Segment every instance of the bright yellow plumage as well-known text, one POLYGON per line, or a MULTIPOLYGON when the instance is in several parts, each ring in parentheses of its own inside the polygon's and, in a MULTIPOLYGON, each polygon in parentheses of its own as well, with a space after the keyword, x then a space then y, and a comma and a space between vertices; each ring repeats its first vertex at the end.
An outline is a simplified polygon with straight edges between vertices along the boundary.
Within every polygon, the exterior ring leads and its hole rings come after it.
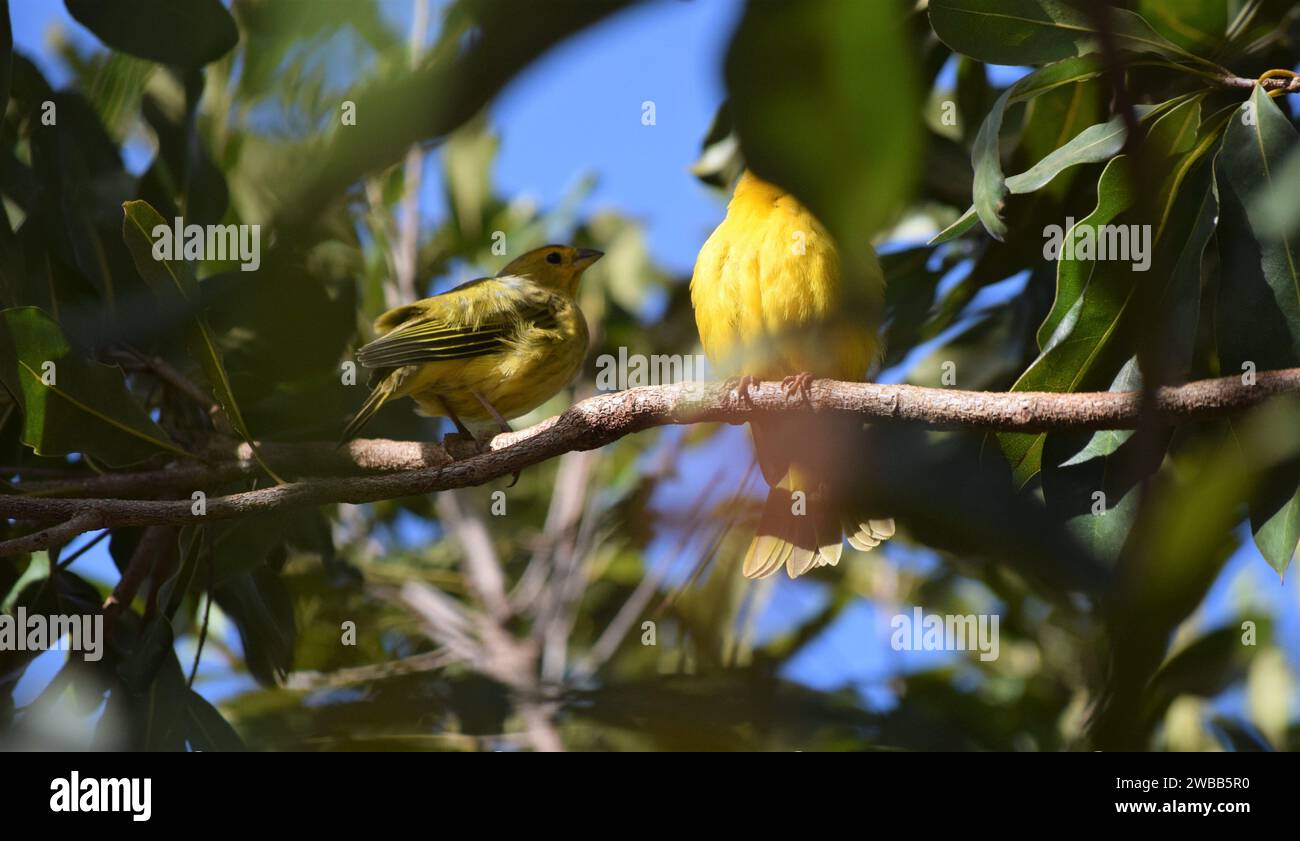
POLYGON ((587 353, 588 331, 575 297, 582 273, 602 255, 598 251, 553 245, 530 251, 509 264, 495 277, 470 281, 447 292, 387 311, 374 324, 379 337, 359 350, 358 358, 364 367, 375 369, 373 391, 344 431, 343 440, 351 439, 380 407, 394 398, 411 397, 424 415, 450 417, 463 433, 467 424, 499 424, 532 410, 571 382, 587 353))
MULTIPOLYGON (((703 349, 717 371, 728 376, 747 376, 762 380, 782 379, 806 373, 814 377, 856 381, 864 379, 881 352, 879 331, 884 292, 884 276, 874 258, 865 275, 846 280, 833 239, 817 219, 790 194, 748 172, 741 175, 724 219, 700 250, 690 288, 703 349)), ((743 568, 748 577, 764 577, 784 565, 792 578, 818 565, 838 563, 844 527, 856 548, 869 549, 894 533, 892 521, 860 518, 842 510, 827 484, 827 474, 842 466, 835 442, 851 430, 839 421, 776 418, 752 425, 760 465, 772 489, 743 568)))

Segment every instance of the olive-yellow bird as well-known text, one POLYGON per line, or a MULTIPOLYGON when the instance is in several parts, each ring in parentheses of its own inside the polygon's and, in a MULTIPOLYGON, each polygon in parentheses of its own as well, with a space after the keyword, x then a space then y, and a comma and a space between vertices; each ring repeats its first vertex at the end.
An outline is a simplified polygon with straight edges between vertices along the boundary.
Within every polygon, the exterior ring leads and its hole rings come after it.
MULTIPOLYGON (((725 217, 700 250, 691 283, 691 295, 702 346, 716 372, 741 378, 742 390, 750 380, 782 380, 792 397, 813 378, 862 381, 883 350, 879 336, 885 281, 873 251, 867 273, 846 278, 833 239, 819 221, 790 194, 746 171, 739 179, 725 217)), ((861 426, 850 418, 793 414, 750 423, 759 464, 771 489, 741 570, 749 578, 764 578, 784 566, 792 579, 818 566, 838 564, 845 531, 852 546, 866 552, 894 534, 893 519, 871 519, 845 506, 835 492, 855 468, 851 446, 861 426)))
POLYGON ((549 245, 529 251, 508 264, 497 276, 469 281, 441 294, 389 310, 375 320, 375 332, 380 336, 358 350, 359 363, 374 370, 371 394, 345 428, 341 441, 352 439, 381 406, 394 399, 411 396, 422 415, 450 418, 460 432, 474 438, 466 424, 508 426, 506 421, 531 411, 572 381, 586 355, 589 338, 585 319, 575 299, 582 273, 603 255, 599 250, 549 245))

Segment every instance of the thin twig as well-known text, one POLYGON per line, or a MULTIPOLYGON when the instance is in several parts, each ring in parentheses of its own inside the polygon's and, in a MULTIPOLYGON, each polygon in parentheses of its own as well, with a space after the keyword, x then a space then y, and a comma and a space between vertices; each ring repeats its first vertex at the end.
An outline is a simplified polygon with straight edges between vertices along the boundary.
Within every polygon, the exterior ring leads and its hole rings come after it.
POLYGON ((1224 86, 1245 89, 1253 89, 1256 85, 1260 85, 1269 91, 1282 90, 1289 94, 1300 93, 1300 77, 1284 78, 1271 78, 1261 81, 1255 79, 1233 76, 1218 77, 1218 83, 1224 86))

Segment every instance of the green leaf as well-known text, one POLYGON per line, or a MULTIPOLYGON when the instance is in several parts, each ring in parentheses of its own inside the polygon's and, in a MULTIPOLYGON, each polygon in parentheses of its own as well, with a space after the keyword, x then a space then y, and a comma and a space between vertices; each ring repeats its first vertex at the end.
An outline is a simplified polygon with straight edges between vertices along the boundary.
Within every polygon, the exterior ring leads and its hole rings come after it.
POLYGON ((1284 576, 1300 545, 1300 462, 1282 466, 1264 482, 1264 488, 1250 500, 1249 507, 1251 525, 1256 546, 1265 559, 1280 577, 1284 576))
POLYGON ((1265 736, 1253 725, 1243 719, 1222 715, 1216 715, 1208 723, 1208 728, 1226 752, 1271 752, 1275 750, 1265 736))
POLYGON ((936 287, 944 272, 928 269, 928 264, 935 251, 932 247, 915 247, 881 255, 882 269, 887 279, 885 304, 888 317, 885 345, 886 349, 885 366, 896 364, 919 342, 921 325, 925 322, 933 304, 936 287))
POLYGON ((927 242, 927 245, 936 245, 956 239, 979 223, 980 219, 974 204, 954 222, 927 242))
MULTIPOLYGON (((1191 169, 1219 139, 1216 133, 1208 131, 1189 152, 1169 156, 1168 151, 1185 147, 1187 133, 1196 134, 1200 101, 1190 100, 1162 114, 1148 136, 1164 144, 1148 143, 1148 160, 1160 163, 1146 174, 1160 189, 1154 200, 1143 201, 1133 192, 1137 182, 1127 156, 1116 157, 1104 170, 1099 185, 1098 209, 1085 220, 1090 227, 1074 226, 1066 236, 1076 245, 1075 259, 1061 259, 1058 268, 1057 299, 1038 335, 1044 350, 1019 379, 1011 390, 1067 392, 1079 389, 1116 335, 1139 282, 1130 262, 1087 259, 1078 252, 1080 231, 1098 231, 1101 224, 1146 224, 1152 230, 1150 281, 1167 287, 1173 264, 1183 251, 1180 240, 1165 248, 1165 227, 1154 219, 1168 219, 1191 169), (1141 207, 1144 212, 1136 215, 1127 211, 1141 207)), ((1008 433, 998 437, 1020 483, 1026 483, 1040 468, 1045 434, 1008 433)), ((1210 189, 1208 167, 1202 167, 1194 185, 1185 191, 1196 199, 1178 205, 1177 236, 1188 236, 1198 219, 1204 218, 1203 192, 1210 189)))
POLYGON ((129 684, 119 683, 110 690, 104 714, 96 729, 95 740, 99 749, 163 751, 182 751, 186 748, 187 712, 187 688, 183 671, 174 651, 167 651, 161 659, 149 683, 137 689, 129 684))
POLYGON ((178 302, 195 312, 193 323, 187 332, 190 351, 200 364, 215 395, 235 431, 252 447, 254 456, 265 471, 279 483, 279 478, 262 460, 238 405, 216 341, 202 314, 197 311, 199 299, 198 284, 190 267, 182 260, 161 260, 154 257, 154 239, 156 229, 171 227, 148 203, 136 200, 124 203, 123 236, 140 275, 164 302, 178 302))
MULTIPOLYGON (((1086 433, 1054 433, 1047 436, 1043 445, 1042 490, 1049 510, 1063 521, 1066 529, 1098 559, 1113 567, 1120 556, 1138 512, 1139 494, 1134 491, 1145 474, 1141 464, 1142 453, 1121 449, 1134 433, 1130 430, 1100 430, 1088 438, 1086 433), (1089 442, 1080 449, 1079 442, 1084 438, 1089 442), (1076 454, 1067 460, 1062 457, 1072 452, 1076 454)), ((1141 378, 1136 359, 1132 358, 1122 367, 1111 384, 1110 391, 1133 391, 1141 388, 1141 378)))
MULTIPOLYGON (((930 0, 929 9, 931 24, 936 34, 955 51, 992 64, 1017 65, 1040 65, 1066 58, 1099 51, 1098 39, 1091 17, 1079 6, 1059 0, 930 0)), ((1118 49, 1138 53, 1150 53, 1207 64, 1166 39, 1139 15, 1123 9, 1111 9, 1114 35, 1118 49)))
POLYGON ((1125 144, 1126 132, 1124 121, 1121 117, 1116 117, 1107 122, 1091 126, 1082 131, 1069 142, 1051 153, 1025 172, 1005 179, 1008 192, 1019 194, 1032 192, 1048 184, 1062 171, 1073 166, 1106 160, 1119 152, 1125 144))
POLYGON ((866 248, 869 234, 882 228, 905 204, 919 170, 922 139, 915 53, 898 7, 891 3, 844 3, 837 0, 812 0, 802 3, 753 3, 748 6, 728 52, 725 70, 733 118, 747 163, 757 174, 793 192, 810 208, 835 236, 850 271, 865 271, 870 256, 866 248))
POLYGON ((1228 4, 1222 0, 1138 0, 1134 11, 1140 15, 1159 33, 1173 43, 1197 55, 1208 56, 1223 42, 1228 24, 1228 4))
POLYGON ((1132 748, 1135 722, 1141 721, 1146 691, 1163 659, 1171 633, 1196 609, 1236 548, 1233 532, 1251 490, 1278 466, 1300 456, 1300 426, 1295 425, 1296 401, 1279 397, 1238 418, 1236 432, 1241 448, 1234 447, 1225 426, 1186 430, 1195 437, 1173 452, 1145 499, 1118 568, 1109 599, 1111 649, 1106 690, 1109 701, 1094 718, 1095 746, 1102 749, 1132 748))
POLYGON ((296 635, 293 606, 287 589, 279 574, 264 565, 251 571, 237 574, 215 589, 213 595, 216 602, 238 628, 249 672, 263 685, 273 685, 292 668, 296 635))
POLYGON ((1007 191, 1001 164, 1000 134, 1005 111, 1012 104, 1030 99, 1064 85, 1095 77, 1101 73, 1101 64, 1094 55, 1067 59, 1044 67, 1019 80, 1000 95, 982 124, 972 147, 972 165, 974 172, 972 190, 975 211, 991 235, 999 241, 1005 236, 1006 228, 999 215, 1001 202, 1007 191))
POLYGON ((1001 204, 1007 190, 1001 164, 1000 133, 1005 110, 1016 90, 1014 84, 1001 94, 980 128, 972 148, 972 163, 974 170, 972 189, 975 210, 990 235, 1000 241, 1004 239, 1007 229, 1000 216, 1001 204))
POLYGON ((1287 367, 1300 363, 1300 246, 1290 238, 1267 236, 1269 221, 1254 198, 1274 187, 1283 168, 1283 162, 1297 147, 1297 130, 1263 89, 1256 86, 1248 108, 1231 119, 1215 166, 1224 207, 1221 240, 1223 275, 1219 327, 1223 370, 1240 371, 1242 362, 1253 361, 1258 369, 1287 367))
POLYGON ((1201 201, 1191 231, 1178 255, 1169 281, 1156 308, 1163 319, 1162 370, 1172 377, 1180 379, 1190 375, 1195 351, 1197 330, 1200 322, 1202 289, 1206 281, 1203 263, 1206 251, 1218 225, 1220 212, 1219 193, 1211 172, 1208 188, 1200 191, 1201 201))
POLYGON ((1274 238, 1292 238, 1300 236, 1300 148, 1296 148, 1283 162, 1276 173, 1276 177, 1267 189, 1256 195, 1252 203, 1252 217, 1261 219, 1261 235, 1274 238))
MULTIPOLYGON (((1262 89, 1257 86, 1249 102, 1255 119, 1250 121, 1251 110, 1240 111, 1231 121, 1215 166, 1223 201, 1219 242, 1222 270, 1217 317, 1217 328, 1221 368, 1226 372, 1239 372, 1249 362, 1258 370, 1292 367, 1300 362, 1300 249, 1290 235, 1272 236, 1267 204, 1257 199, 1277 189, 1289 155, 1294 158, 1298 144, 1295 128, 1262 89)), ((1256 547, 1280 576, 1286 572, 1300 541, 1300 469, 1288 467, 1249 501, 1250 517, 1256 547)))
MULTIPOLYGON (((6 112, 9 98, 12 73, 13 43, 8 0, 0 0, 0 115, 6 112)), ((7 219, 3 222, 7 227, 7 219)))
POLYGON ((22 441, 38 454, 56 456, 82 452, 109 466, 116 467, 132 464, 164 451, 187 456, 149 417, 128 391, 120 369, 85 359, 74 352, 57 323, 35 307, 24 307, 0 311, 0 382, 23 411, 22 441))
POLYGON ((194 750, 205 751, 245 751, 246 747, 239 735, 212 704, 191 689, 186 697, 185 708, 187 723, 186 729, 187 741, 194 750))
POLYGON ((231 50, 238 42, 238 31, 234 20, 219 0, 65 0, 66 7, 72 17, 92 32, 107 46, 152 61, 186 67, 197 67, 216 60, 231 50))
MULTIPOLYGON (((1093 434, 1087 445, 1068 460, 1061 463, 1062 467, 1081 464, 1094 458, 1107 456, 1113 453, 1132 436, 1134 430, 1100 430, 1093 434)), ((1109 392, 1130 392, 1140 390, 1142 380, 1136 357, 1132 357, 1126 362, 1111 384, 1109 392)))

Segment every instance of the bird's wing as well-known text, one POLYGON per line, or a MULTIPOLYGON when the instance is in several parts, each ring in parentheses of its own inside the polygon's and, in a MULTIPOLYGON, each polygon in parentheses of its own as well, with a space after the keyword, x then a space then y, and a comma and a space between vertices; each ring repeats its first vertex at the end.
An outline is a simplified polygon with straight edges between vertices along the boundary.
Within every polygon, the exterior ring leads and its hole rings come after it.
POLYGON ((440 295, 385 313, 375 324, 380 329, 392 327, 391 331, 362 347, 357 358, 365 367, 378 368, 469 358, 501 351, 522 324, 554 327, 554 314, 549 304, 549 295, 531 284, 511 278, 492 278, 469 282, 440 295))

